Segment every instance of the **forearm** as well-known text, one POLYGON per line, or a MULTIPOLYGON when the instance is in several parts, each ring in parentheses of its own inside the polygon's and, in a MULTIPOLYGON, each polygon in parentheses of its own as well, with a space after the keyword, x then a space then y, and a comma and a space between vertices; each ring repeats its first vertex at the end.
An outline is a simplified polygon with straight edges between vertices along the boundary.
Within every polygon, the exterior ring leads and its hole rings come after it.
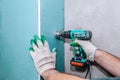
POLYGON ((85 79, 75 76, 69 74, 61 73, 53 69, 51 70, 49 70, 43 73, 43 76, 45 80, 87 80, 89 79, 85 79))
POLYGON ((100 50, 96 50, 95 55, 95 61, 105 69, 115 76, 120 76, 120 59, 115 56, 114 56, 111 54, 100 50))

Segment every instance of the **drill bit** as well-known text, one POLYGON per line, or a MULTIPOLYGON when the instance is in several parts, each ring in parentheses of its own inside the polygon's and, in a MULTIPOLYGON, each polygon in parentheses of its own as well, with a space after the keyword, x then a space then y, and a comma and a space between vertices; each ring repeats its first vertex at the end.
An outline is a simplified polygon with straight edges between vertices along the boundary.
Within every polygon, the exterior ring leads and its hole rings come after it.
POLYGON ((58 31, 55 33, 55 37, 60 40, 62 39, 61 32, 62 34, 62 31, 58 31))

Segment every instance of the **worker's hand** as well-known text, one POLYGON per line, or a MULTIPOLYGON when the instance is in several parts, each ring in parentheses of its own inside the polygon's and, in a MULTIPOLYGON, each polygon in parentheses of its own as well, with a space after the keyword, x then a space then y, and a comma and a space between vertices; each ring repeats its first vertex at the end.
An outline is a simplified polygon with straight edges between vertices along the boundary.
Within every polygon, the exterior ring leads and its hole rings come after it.
POLYGON ((87 55, 87 59, 93 62, 94 62, 94 54, 97 48, 89 41, 77 40, 74 41, 78 43, 79 43, 82 47, 86 53, 87 55))
POLYGON ((39 74, 42 75, 44 71, 45 73, 46 70, 53 69, 55 68, 56 58, 56 54, 55 50, 54 53, 52 53, 50 52, 48 43, 45 38, 45 36, 41 36, 41 38, 37 37, 39 36, 34 36, 34 39, 31 40, 31 44, 32 46, 29 50, 34 62, 34 64, 39 74))

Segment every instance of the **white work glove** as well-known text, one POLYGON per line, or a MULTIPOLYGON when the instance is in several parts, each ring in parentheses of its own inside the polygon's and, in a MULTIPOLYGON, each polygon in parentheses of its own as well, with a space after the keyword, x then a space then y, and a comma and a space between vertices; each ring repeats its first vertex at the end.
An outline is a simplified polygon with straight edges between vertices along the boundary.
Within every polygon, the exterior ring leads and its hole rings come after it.
POLYGON ((94 62, 94 55, 97 48, 89 41, 77 40, 76 38, 75 42, 79 43, 82 47, 86 53, 87 57, 87 59, 93 62, 94 62))
POLYGON ((34 64, 39 74, 42 76, 43 72, 50 69, 55 68, 56 58, 56 52, 52 53, 51 53, 49 49, 49 45, 47 41, 46 41, 44 36, 41 37, 41 40, 38 36, 34 36, 34 38, 35 39, 31 40, 32 49, 31 47, 29 50, 34 62, 34 64))

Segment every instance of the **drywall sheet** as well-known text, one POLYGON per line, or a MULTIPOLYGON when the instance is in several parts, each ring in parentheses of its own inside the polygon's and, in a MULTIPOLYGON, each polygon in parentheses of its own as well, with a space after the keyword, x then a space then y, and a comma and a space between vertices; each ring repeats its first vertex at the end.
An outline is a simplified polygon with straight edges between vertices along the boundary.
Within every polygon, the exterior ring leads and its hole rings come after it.
POLYGON ((34 34, 37 34, 37 0, 0 0, 0 20, 0 80, 37 80, 37 72, 35 68, 31 57, 29 53, 30 41, 34 34))
MULTIPOLYGON (((119 32, 120 28, 120 0, 65 0, 65 28, 66 30, 71 29, 84 29, 91 30, 93 32, 92 43, 97 47, 100 49, 107 51, 119 57, 120 57, 120 44, 119 46, 120 40, 120 35, 119 37, 120 31, 119 32)), ((65 44, 65 72, 78 75, 79 76, 84 77, 84 75, 85 73, 78 72, 80 71, 71 70, 69 62, 72 57, 73 56, 71 51, 69 51, 69 45, 67 44, 65 44)), ((102 69, 97 65, 96 66, 94 65, 91 70, 92 70, 92 77, 96 78, 97 77, 106 77, 111 76, 108 74, 102 69)))
POLYGON ((63 30, 64 28, 64 0, 51 0, 53 1, 49 0, 50 1, 46 0, 41 0, 41 34, 44 34, 46 37, 49 43, 50 49, 52 52, 52 48, 57 48, 57 57, 56 62, 57 60, 56 65, 56 69, 59 71, 64 72, 64 44, 63 42, 56 39, 55 36, 55 32, 59 30, 63 30))

